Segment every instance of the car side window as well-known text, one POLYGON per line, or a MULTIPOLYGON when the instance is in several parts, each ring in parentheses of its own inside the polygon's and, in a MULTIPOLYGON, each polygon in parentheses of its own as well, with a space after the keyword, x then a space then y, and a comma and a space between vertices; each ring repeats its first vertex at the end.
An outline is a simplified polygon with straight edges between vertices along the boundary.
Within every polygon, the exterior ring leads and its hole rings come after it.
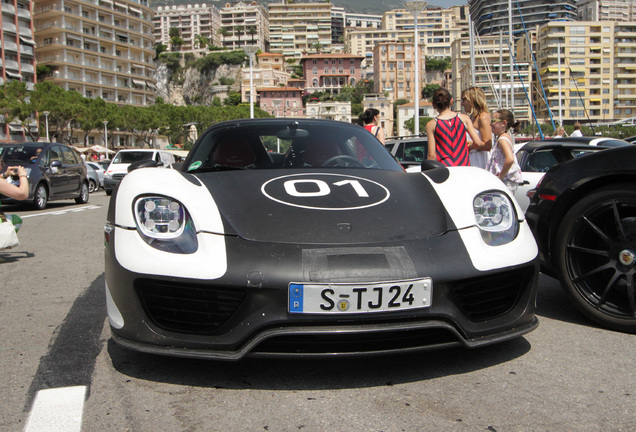
POLYGON ((63 163, 65 165, 76 165, 80 162, 76 159, 75 155, 71 149, 67 147, 62 147, 62 151, 63 163))
POLYGON ((558 163, 558 162, 554 154, 550 151, 536 151, 528 157, 528 159, 526 167, 526 171, 531 172, 546 172, 554 165, 558 163))
POLYGON ((63 162, 62 150, 60 146, 53 146, 49 151, 49 159, 50 163, 57 161, 63 162))

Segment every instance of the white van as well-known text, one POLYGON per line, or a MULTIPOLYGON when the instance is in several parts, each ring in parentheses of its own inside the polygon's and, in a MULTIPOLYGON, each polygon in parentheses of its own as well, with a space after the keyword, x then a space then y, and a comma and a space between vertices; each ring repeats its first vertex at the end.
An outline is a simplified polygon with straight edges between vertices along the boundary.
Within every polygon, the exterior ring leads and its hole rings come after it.
POLYGON ((113 190, 127 173, 128 167, 134 162, 145 160, 154 160, 158 167, 166 168, 175 162, 174 154, 166 151, 151 149, 125 149, 118 152, 112 160, 104 174, 104 188, 107 195, 111 195, 113 190))

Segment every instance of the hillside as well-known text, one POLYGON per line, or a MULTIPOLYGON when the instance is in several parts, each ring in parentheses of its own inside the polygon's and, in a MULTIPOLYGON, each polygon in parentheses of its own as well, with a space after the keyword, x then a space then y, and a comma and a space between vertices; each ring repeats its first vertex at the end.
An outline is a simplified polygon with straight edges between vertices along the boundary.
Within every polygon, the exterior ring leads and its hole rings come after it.
MULTIPOLYGON (((353 12, 375 14, 381 14, 388 10, 395 9, 403 7, 404 0, 365 0, 363 3, 359 0, 334 0, 333 4, 337 6, 344 7, 346 11, 353 12)), ((154 8, 161 6, 184 4, 204 4, 202 3, 212 4, 219 8, 225 5, 228 1, 213 1, 177 0, 150 0, 150 6, 154 8)), ((448 7, 461 4, 466 4, 467 0, 432 0, 428 2, 432 5, 438 5, 444 7, 448 7)), ((262 1, 258 3, 270 3, 262 1)))

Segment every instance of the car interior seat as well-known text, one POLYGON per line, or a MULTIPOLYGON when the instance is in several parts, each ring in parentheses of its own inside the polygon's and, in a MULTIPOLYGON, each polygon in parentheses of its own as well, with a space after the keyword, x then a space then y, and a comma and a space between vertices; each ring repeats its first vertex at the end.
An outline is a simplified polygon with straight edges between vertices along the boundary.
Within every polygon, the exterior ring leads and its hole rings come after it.
POLYGON ((246 167, 256 163, 256 156, 250 143, 247 139, 240 137, 231 137, 224 139, 217 144, 213 152, 213 163, 216 165, 234 167, 246 167))

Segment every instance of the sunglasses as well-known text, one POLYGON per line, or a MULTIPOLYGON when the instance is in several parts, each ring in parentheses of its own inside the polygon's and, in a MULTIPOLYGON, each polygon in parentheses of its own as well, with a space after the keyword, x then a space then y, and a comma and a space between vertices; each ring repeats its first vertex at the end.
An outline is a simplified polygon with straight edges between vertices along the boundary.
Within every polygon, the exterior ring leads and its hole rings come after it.
POLYGON ((492 119, 491 121, 491 125, 492 124, 503 121, 505 120, 502 119, 492 119))

